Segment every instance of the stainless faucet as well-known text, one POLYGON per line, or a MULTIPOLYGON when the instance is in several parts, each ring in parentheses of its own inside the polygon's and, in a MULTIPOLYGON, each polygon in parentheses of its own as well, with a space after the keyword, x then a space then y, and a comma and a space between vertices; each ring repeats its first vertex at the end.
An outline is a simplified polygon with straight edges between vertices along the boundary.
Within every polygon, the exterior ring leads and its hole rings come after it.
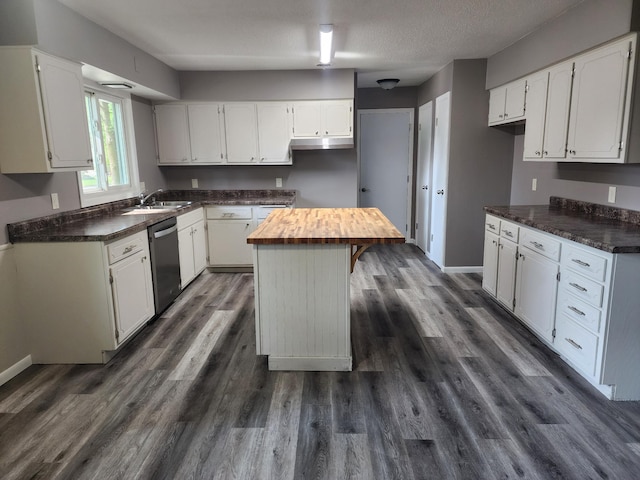
POLYGON ((158 189, 145 196, 144 192, 141 192, 139 196, 140 200, 140 206, 144 206, 147 200, 155 194, 158 193, 163 192, 163 189, 158 189))

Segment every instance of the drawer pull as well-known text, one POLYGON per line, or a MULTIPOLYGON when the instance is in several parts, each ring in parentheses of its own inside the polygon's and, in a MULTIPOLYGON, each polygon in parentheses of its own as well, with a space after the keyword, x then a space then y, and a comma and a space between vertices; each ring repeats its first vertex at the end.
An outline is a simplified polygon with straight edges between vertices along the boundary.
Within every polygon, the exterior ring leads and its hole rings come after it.
POLYGON ((569 338, 565 338, 565 342, 566 341, 571 344, 571 345, 577 349, 582 350, 582 346, 577 343, 573 340, 569 338))
POLYGON ((135 247, 132 245, 127 247, 123 250, 123 254, 130 253, 135 247))
POLYGON ((536 248, 544 251, 544 245, 538 242, 534 241, 530 241, 530 245, 531 244, 536 248))
POLYGON ((568 308, 575 313, 581 316, 586 316, 586 314, 580 310, 575 307, 570 305, 568 308))
POLYGON ((505 236, 513 238, 511 237, 513 237, 513 233, 512 232, 507 230, 503 230, 503 234, 504 232, 505 236))
POLYGON ((581 266, 589 268, 590 266, 590 264, 586 262, 582 261, 578 259, 572 259, 572 262, 576 263, 581 266))
POLYGON ((569 285, 582 292, 587 292, 588 290, 580 285, 576 283, 571 282, 569 285))
POLYGON ((492 229, 495 229, 496 228, 494 224, 490 223, 487 223, 487 226, 492 229))

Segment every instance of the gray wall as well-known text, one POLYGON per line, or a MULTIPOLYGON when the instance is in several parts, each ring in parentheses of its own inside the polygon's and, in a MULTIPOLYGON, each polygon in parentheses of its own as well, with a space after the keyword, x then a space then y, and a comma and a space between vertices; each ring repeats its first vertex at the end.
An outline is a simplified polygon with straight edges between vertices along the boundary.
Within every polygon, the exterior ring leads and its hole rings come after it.
POLYGON ((419 103, 423 104, 450 90, 451 94, 451 119, 446 232, 445 267, 482 265, 484 234, 484 205, 507 203, 509 199, 512 169, 511 157, 513 136, 505 132, 487 127, 488 105, 488 94, 484 86, 486 75, 486 60, 455 60, 419 88, 418 96, 419 103))
MULTIPOLYGON (((294 152, 293 166, 258 166, 160 167, 168 189, 190 189, 193 177, 198 179, 200 188, 229 189, 274 189, 276 177, 283 178, 283 188, 298 190, 297 207, 353 207, 357 205, 357 163, 356 150, 304 151, 294 152)), ((354 98, 354 70, 315 70, 310 71, 292 71, 180 72, 182 100, 215 101, 256 101, 354 98)))
POLYGON ((376 109, 399 108, 415 108, 417 116, 417 99, 418 87, 397 87, 390 90, 384 90, 381 88, 361 88, 357 90, 357 109, 376 109))
POLYGON ((112 33, 85 18, 58 2, 50 0, 1 0, 0 5, 0 45, 35 45, 52 54, 91 65, 174 98, 179 98, 178 73, 158 60, 112 33))
POLYGON ((134 121, 136 149, 139 171, 139 177, 140 181, 145 183, 145 188, 148 193, 159 188, 167 188, 166 182, 161 170, 157 167, 155 134, 152 105, 148 100, 137 97, 132 97, 132 105, 134 121))
POLYGON ((486 83, 487 90, 535 71, 630 31, 633 0, 586 0, 562 15, 542 25, 539 29, 488 59, 486 83))
MULTIPOLYGON (((629 32, 632 25, 638 28, 638 16, 640 12, 640 0, 587 0, 501 52, 488 59, 487 87, 498 85, 527 74, 598 44, 629 32)), ((513 165, 512 186, 510 204, 547 204, 551 195, 560 196, 607 205, 608 186, 617 186, 616 206, 640 210, 640 165, 610 165, 604 164, 523 162, 523 135, 514 135, 513 140, 513 153, 511 157, 513 165), (532 192, 531 185, 533 177, 537 179, 537 190, 532 192)))

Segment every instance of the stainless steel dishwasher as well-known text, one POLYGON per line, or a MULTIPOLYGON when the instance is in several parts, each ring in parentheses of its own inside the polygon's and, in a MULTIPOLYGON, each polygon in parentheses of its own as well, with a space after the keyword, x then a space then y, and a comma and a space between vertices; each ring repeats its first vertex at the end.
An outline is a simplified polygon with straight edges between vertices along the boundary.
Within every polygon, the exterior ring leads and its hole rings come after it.
POLYGON ((155 224, 148 227, 148 234, 150 250, 155 309, 157 315, 166 309, 180 293, 180 275, 178 241, 176 218, 174 217, 155 224))

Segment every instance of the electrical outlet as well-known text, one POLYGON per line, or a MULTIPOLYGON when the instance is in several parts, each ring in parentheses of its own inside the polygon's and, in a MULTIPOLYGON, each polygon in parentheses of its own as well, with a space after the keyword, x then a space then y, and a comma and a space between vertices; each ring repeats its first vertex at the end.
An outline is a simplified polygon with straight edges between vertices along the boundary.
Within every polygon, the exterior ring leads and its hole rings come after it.
POLYGON ((276 177, 276 186, 277 188, 281 188, 282 186, 282 178, 280 177, 276 177))
POLYGON ((198 179, 192 179, 191 182, 192 188, 198 188, 198 179))
POLYGON ((54 209, 59 209, 60 207, 59 202, 59 198, 57 193, 51 193, 51 197, 52 207, 54 209))
POLYGON ((537 189, 537 178, 533 178, 532 181, 532 191, 536 191, 537 189))
POLYGON ((611 203, 615 203, 616 199, 616 195, 617 187, 613 186, 611 186, 609 187, 608 196, 608 202, 611 203))

